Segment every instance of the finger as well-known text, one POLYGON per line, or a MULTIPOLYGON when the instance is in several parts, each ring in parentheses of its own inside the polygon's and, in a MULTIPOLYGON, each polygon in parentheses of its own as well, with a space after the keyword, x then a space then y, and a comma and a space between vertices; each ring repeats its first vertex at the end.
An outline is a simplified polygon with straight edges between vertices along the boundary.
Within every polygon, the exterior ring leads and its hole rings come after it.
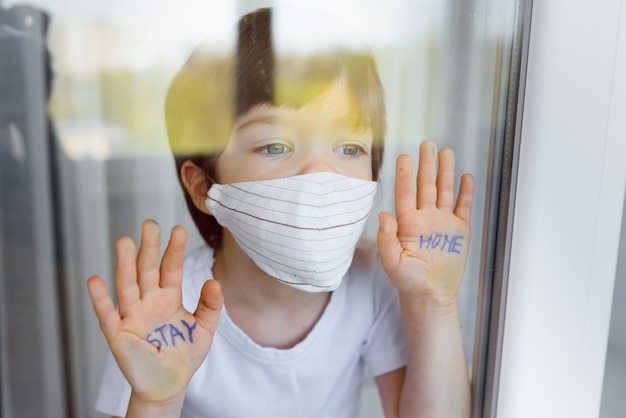
POLYGON ((158 267, 159 255, 160 228, 156 222, 151 220, 145 220, 142 225, 142 229, 141 242, 137 259, 137 272, 139 288, 142 297, 150 292, 159 288, 159 280, 160 276, 158 267))
POLYGON ((175 226, 172 230, 167 248, 164 253, 160 270, 161 275, 160 282, 161 288, 170 287, 180 288, 182 280, 182 276, 183 272, 182 268, 184 259, 186 239, 186 232, 183 226, 175 226))
POLYGON ((419 163, 417 177, 417 209, 432 208, 436 207, 437 197, 437 189, 436 185, 437 173, 437 145, 432 141, 424 141, 420 146, 419 163))
POLYGON ((454 199, 454 175, 455 157, 453 151, 447 148, 439 151, 439 161, 436 186, 437 192, 437 207, 442 210, 449 212, 452 212, 454 199))
POLYGON ((377 235, 377 242, 382 264, 386 271, 394 271, 401 257, 402 247, 397 237, 398 226, 396 220, 389 213, 381 212, 379 215, 379 227, 377 235))
POLYGON ((120 317, 114 306, 113 302, 110 297, 105 283, 99 276, 91 276, 87 282, 88 291, 95 313, 98 318, 101 328, 105 336, 108 340, 118 334, 120 325, 120 317))
POLYGON ((466 222, 470 222, 471 216, 471 212, 473 203, 473 199, 475 184, 473 176, 469 174, 464 174, 461 179, 459 194, 454 212, 455 215, 466 222))
POLYGON ((119 307, 120 315, 123 319, 134 305, 139 301, 140 295, 137 279, 136 250, 134 241, 128 237, 123 237, 118 240, 116 244, 116 259, 117 257, 115 279, 117 296, 119 307))
POLYGON ((194 313, 194 316, 202 328, 213 334, 217 328, 219 317, 223 304, 223 297, 220 284, 215 280, 207 280, 202 287, 200 298, 197 309, 194 313))
POLYGON ((395 195, 395 208, 397 216, 400 217, 405 213, 415 210, 415 203, 416 199, 413 189, 413 163, 411 158, 407 155, 400 155, 396 162, 396 175, 394 191, 395 195))

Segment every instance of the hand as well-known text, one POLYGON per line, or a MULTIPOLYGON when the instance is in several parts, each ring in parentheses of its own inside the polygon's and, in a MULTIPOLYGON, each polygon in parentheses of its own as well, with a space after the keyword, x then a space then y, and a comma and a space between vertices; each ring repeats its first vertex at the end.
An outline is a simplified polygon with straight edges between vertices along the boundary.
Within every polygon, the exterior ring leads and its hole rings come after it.
POLYGON ((411 157, 402 154, 398 159, 396 165, 395 199, 396 219, 388 213, 379 214, 380 227, 377 238, 382 264, 391 280, 401 293, 431 297, 443 300, 451 297, 455 298, 463 276, 470 240, 470 220, 474 186, 473 178, 468 173, 462 176, 457 202, 453 211, 454 197, 454 153, 449 149, 443 149, 438 154, 435 142, 426 141, 421 144, 417 180, 417 199, 413 190, 412 175, 413 171, 411 157), (437 170, 437 155, 439 166, 437 170))
POLYGON ((182 268, 186 238, 184 227, 178 226, 173 229, 159 269, 158 265, 160 228, 154 221, 145 221, 142 226, 141 245, 137 256, 134 242, 126 236, 117 241, 116 289, 119 307, 119 313, 115 309, 103 279, 95 275, 88 279, 88 290, 102 330, 120 368, 132 387, 133 395, 148 403, 165 403, 183 395, 189 381, 208 353, 216 329, 223 300, 219 283, 214 280, 207 280, 202 289, 199 304, 193 315, 184 309, 182 302, 182 268))

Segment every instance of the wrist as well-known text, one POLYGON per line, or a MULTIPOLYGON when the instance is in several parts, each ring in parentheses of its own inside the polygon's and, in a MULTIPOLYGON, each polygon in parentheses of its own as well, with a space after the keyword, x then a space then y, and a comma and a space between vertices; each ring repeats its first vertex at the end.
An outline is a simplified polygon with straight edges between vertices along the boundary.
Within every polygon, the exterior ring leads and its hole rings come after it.
POLYGON ((176 397, 165 401, 155 401, 145 400, 133 392, 130 399, 126 417, 129 418, 139 417, 144 418, 178 418, 180 415, 185 396, 185 391, 176 397))
POLYGON ((399 296, 401 305, 404 307, 409 307, 412 309, 418 309, 421 311, 436 314, 457 314, 459 309, 458 296, 456 293, 450 294, 424 293, 406 293, 400 292, 399 296))

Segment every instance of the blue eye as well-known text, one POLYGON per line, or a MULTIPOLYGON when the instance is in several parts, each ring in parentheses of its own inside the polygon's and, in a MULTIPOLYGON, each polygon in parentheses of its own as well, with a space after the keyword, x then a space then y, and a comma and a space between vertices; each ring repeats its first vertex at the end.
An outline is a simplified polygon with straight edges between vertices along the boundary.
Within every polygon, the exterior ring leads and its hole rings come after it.
POLYGON ((260 151, 259 152, 270 155, 278 155, 286 153, 290 151, 289 147, 287 145, 280 143, 273 143, 262 147, 258 149, 260 151))
POLYGON ((350 157, 358 156, 364 153, 364 149, 360 146, 355 144, 347 144, 339 147, 336 150, 341 153, 347 156, 352 156, 350 157))

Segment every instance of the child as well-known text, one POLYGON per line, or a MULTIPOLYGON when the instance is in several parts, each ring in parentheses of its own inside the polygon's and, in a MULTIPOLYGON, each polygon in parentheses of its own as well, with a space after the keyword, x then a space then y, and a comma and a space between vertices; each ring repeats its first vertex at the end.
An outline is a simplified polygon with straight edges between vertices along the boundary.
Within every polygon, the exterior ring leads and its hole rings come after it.
POLYGON ((115 309, 102 279, 94 275, 88 281, 89 294, 118 367, 108 364, 97 407, 107 414, 134 417, 349 417, 355 414, 364 364, 375 378, 386 417, 470 416, 469 383, 462 338, 457 296, 469 245, 473 181, 469 174, 462 177, 457 203, 453 208, 454 154, 428 141, 420 145, 416 198, 413 188, 411 159, 406 154, 397 159, 395 189, 396 218, 386 212, 379 214, 378 251, 358 242, 371 207, 382 157, 385 113, 382 89, 373 61, 368 55, 348 50, 310 53, 311 57, 279 52, 277 31, 280 10, 262 9, 240 19, 236 57, 220 59, 199 48, 172 81, 166 104, 168 135, 189 209, 206 245, 184 256, 186 233, 180 226, 174 228, 159 268, 159 226, 153 221, 144 222, 138 255, 130 237, 121 238, 117 244, 116 283, 119 311, 115 309))

